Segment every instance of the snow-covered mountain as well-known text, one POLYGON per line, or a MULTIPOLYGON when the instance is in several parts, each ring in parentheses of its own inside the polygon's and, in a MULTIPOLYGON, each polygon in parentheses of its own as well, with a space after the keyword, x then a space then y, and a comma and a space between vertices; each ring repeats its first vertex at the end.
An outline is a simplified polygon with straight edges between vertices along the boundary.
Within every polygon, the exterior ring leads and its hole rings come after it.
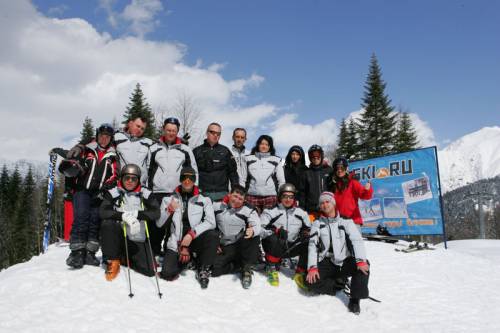
POLYGON ((500 305, 500 268, 497 263, 500 258, 500 240, 471 240, 449 242, 449 250, 439 248, 433 251, 421 251, 407 254, 394 251, 395 245, 375 242, 365 242, 371 263, 370 295, 381 300, 380 304, 366 299, 361 302, 361 313, 358 317, 347 312, 346 305, 347 299, 343 292, 334 297, 306 295, 299 292, 291 279, 291 271, 283 268, 280 274, 280 287, 271 287, 263 274, 256 271, 251 289, 245 290, 241 287, 238 275, 229 275, 211 279, 208 289, 201 290, 192 271, 188 271, 174 282, 159 281, 163 299, 157 298, 155 280, 131 271, 131 276, 134 298, 128 298, 127 270, 123 267, 117 279, 111 282, 105 281, 103 268, 86 266, 80 270, 70 270, 64 262, 69 252, 68 247, 51 246, 46 254, 35 257, 28 262, 16 265, 0 272, 0 332, 146 332, 150 331, 191 332, 345 332, 500 332, 500 317, 497 312, 500 305))
POLYGON ((444 192, 449 191, 485 178, 491 178, 500 175, 500 126, 486 127, 472 133, 466 135, 450 144, 446 147, 438 152, 440 171, 441 183, 444 192))

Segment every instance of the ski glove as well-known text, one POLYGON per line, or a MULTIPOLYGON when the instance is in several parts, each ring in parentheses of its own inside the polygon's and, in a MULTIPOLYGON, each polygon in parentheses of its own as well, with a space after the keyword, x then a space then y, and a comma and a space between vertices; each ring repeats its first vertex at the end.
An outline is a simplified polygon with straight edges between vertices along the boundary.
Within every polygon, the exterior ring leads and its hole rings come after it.
POLYGON ((283 240, 287 240, 288 236, 288 232, 282 227, 275 229, 275 234, 277 235, 278 239, 283 240))
POLYGON ((66 158, 69 159, 75 159, 79 157, 82 154, 84 147, 83 145, 77 144, 67 152, 66 158))

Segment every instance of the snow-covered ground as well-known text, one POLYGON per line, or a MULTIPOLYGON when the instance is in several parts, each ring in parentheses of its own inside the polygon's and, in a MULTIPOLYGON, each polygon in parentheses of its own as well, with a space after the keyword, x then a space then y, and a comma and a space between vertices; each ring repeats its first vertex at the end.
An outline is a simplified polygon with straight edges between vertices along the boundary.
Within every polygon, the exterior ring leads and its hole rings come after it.
POLYGON ((282 273, 280 287, 270 287, 262 274, 256 272, 251 290, 243 290, 236 275, 212 278, 208 290, 201 290, 191 270, 175 282, 159 281, 164 297, 161 301, 156 294, 154 279, 132 272, 132 281, 135 297, 129 299, 125 269, 113 283, 105 281, 102 268, 84 266, 82 270, 73 271, 67 268, 64 261, 69 251, 67 247, 52 246, 47 254, 36 257, 27 263, 16 265, 0 272, 0 332, 131 332, 144 331, 183 332, 194 330, 198 332, 329 332, 334 331, 357 332, 500 332, 500 265, 500 241, 486 241, 475 240, 449 242, 449 250, 439 247, 433 251, 421 251, 407 254, 394 251, 395 245, 375 242, 365 242, 372 265, 370 285, 371 296, 380 299, 382 304, 366 300, 361 302, 361 316, 356 316, 346 312, 346 296, 309 296, 301 294, 290 279, 282 273))

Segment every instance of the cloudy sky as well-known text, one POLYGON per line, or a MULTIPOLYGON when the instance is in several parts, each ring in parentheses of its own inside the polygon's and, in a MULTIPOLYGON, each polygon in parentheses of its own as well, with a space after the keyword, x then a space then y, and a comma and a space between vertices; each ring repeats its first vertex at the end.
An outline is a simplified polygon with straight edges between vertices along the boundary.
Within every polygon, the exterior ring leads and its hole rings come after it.
POLYGON ((341 118, 358 115, 370 54, 377 53, 393 106, 400 106, 411 113, 423 145, 443 144, 486 126, 500 124, 500 65, 500 5, 493 1, 420 1, 416 2, 400 1, 356 1, 348 4, 343 1, 214 1, 104 0, 71 1, 49 0, 0 0, 0 116, 1 158, 12 160, 23 158, 45 160, 49 149, 55 146, 69 146, 79 134, 83 120, 88 115, 95 123, 110 122, 115 117, 120 120, 134 86, 139 81, 154 111, 168 110, 180 94, 191 96, 201 111, 200 128, 215 119, 224 125, 223 143, 230 143, 230 130, 237 126, 247 127, 252 142, 261 133, 273 135, 281 153, 295 143, 307 147, 314 143, 326 145, 335 143, 341 118))

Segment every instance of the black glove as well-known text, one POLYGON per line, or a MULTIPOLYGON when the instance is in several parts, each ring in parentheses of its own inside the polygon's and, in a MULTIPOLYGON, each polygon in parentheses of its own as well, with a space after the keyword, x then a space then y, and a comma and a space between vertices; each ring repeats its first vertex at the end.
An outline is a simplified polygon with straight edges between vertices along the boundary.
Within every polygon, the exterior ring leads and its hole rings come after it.
POLYGON ((300 234, 300 238, 304 240, 308 238, 309 238, 310 234, 310 228, 308 228, 304 227, 301 231, 300 234))
POLYGON ((282 227, 278 228, 276 228, 275 231, 274 231, 278 238, 278 239, 283 240, 287 240, 288 236, 288 232, 282 227))
POLYGON ((189 133, 185 133, 182 138, 181 140, 183 144, 188 145, 189 145, 189 140, 191 137, 189 133))
POLYGON ((67 152, 66 158, 69 159, 76 159, 82 154, 84 147, 83 145, 77 144, 67 152))

